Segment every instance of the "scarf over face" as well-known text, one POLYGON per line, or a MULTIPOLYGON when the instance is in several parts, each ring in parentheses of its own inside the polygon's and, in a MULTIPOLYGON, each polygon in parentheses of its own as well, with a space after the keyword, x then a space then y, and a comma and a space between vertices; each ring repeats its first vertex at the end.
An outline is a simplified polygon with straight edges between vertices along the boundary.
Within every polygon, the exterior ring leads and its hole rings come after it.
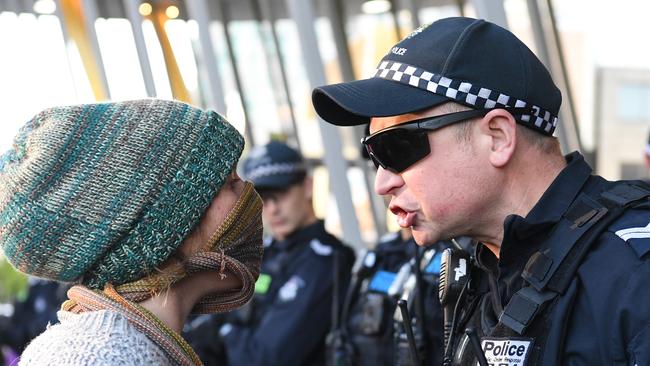
POLYGON ((192 349, 180 336, 147 310, 137 304, 167 289, 185 277, 194 273, 208 270, 217 271, 215 282, 227 277, 226 269, 234 274, 242 283, 242 288, 220 293, 212 293, 202 298, 194 307, 192 312, 201 314, 230 311, 245 304, 253 295, 255 282, 258 276, 263 251, 262 240, 262 201, 251 183, 247 182, 243 192, 230 213, 201 250, 185 259, 180 259, 175 256, 169 259, 158 272, 136 281, 114 287, 111 283, 106 284, 104 291, 91 290, 83 286, 74 286, 68 291, 69 300, 63 304, 62 309, 76 313, 106 309, 122 313, 138 329, 155 342, 178 364, 200 364, 200 361, 192 349))

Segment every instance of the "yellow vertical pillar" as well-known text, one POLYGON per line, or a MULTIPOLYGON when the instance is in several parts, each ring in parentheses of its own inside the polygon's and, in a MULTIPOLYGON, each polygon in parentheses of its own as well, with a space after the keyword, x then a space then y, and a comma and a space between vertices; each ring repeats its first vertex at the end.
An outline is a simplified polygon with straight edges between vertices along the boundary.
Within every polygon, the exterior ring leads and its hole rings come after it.
POLYGON ((154 5, 154 10, 149 18, 152 22, 161 46, 170 83, 173 97, 178 100, 183 101, 188 103, 192 103, 191 98, 184 82, 170 42, 165 27, 165 23, 168 19, 164 12, 164 9, 154 5))
POLYGON ((71 40, 75 43, 90 83, 95 99, 99 101, 108 99, 107 90, 101 72, 101 66, 94 53, 92 43, 87 30, 81 0, 60 0, 61 11, 63 16, 62 21, 71 40))

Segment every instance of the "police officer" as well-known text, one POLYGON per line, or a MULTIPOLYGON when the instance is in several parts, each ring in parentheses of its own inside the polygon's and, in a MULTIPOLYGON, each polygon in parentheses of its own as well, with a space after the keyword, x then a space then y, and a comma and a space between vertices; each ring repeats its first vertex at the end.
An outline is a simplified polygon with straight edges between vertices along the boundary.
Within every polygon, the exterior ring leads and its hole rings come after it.
POLYGON ((440 242, 426 248, 419 248, 413 240, 409 229, 402 229, 398 232, 385 235, 374 249, 368 251, 355 268, 342 313, 341 326, 338 333, 331 336, 339 338, 330 340, 338 365, 414 365, 414 351, 421 365, 438 365, 442 362, 443 348, 443 332, 442 311, 438 297, 438 278, 442 251, 452 245, 448 242, 440 242), (405 300, 410 318, 405 323, 398 305, 398 300, 405 300), (410 348, 405 326, 411 327, 416 347, 415 351, 410 348))
POLYGON ((238 314, 238 319, 221 327, 221 332, 230 365, 320 365, 325 363, 325 337, 330 327, 333 312, 339 310, 354 259, 354 252, 325 230, 323 221, 316 218, 312 204, 312 180, 309 176, 302 156, 284 143, 274 141, 253 149, 244 163, 244 176, 254 183, 264 202, 263 216, 265 225, 273 235, 266 240, 261 273, 256 285, 254 298, 248 308, 238 314), (334 304, 334 298, 340 299, 334 304))
POLYGON ((68 285, 36 278, 37 277, 28 277, 29 288, 27 297, 23 300, 16 300, 13 304, 13 312, 8 319, 0 319, 0 345, 4 344, 10 347, 19 354, 23 351, 30 341, 44 331, 48 324, 53 324, 58 322, 56 314, 60 308, 62 303, 67 299, 66 292, 70 285, 68 285))
POLYGON ((446 296, 445 307, 454 313, 445 325, 451 332, 445 357, 445 364, 480 365, 650 365, 650 240, 648 190, 641 182, 609 182, 593 173, 578 151, 563 157, 557 139, 553 137, 562 96, 544 66, 530 50, 510 32, 488 22, 469 18, 446 18, 420 28, 393 47, 381 61, 374 78, 316 88, 312 96, 316 110, 325 120, 338 125, 370 124, 370 134, 363 142, 378 167, 375 183, 376 193, 391 197, 390 207, 401 227, 411 227, 416 241, 422 245, 465 234, 481 242, 477 247, 473 267, 469 259, 449 254, 443 264, 454 296, 446 296))
MULTIPOLYGON (((464 251, 471 247, 469 238, 460 238, 454 241, 442 241, 424 248, 418 248, 408 228, 404 228, 396 232, 384 235, 374 249, 368 250, 355 266, 342 311, 340 326, 330 335, 328 345, 337 365, 413 365, 418 361, 424 365, 440 365, 443 354, 443 314, 438 296, 438 283, 441 257, 444 249, 457 246, 464 251), (410 317, 409 322, 405 323, 398 305, 398 300, 405 300, 410 317), (416 347, 415 351, 410 348, 405 326, 411 326, 416 347), (414 351, 418 360, 414 361, 414 351)), ((370 157, 364 148, 360 154, 369 161, 370 157)))

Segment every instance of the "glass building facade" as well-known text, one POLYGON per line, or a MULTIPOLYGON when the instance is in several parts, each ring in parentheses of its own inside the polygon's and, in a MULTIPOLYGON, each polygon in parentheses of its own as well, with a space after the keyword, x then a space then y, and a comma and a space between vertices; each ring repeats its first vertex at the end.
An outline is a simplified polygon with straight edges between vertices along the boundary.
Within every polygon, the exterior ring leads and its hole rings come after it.
POLYGON ((374 168, 362 158, 358 141, 364 132, 363 128, 335 128, 320 121, 312 108, 310 96, 313 86, 368 77, 391 45, 419 26, 444 17, 464 15, 485 18, 512 30, 545 62, 564 94, 558 134, 564 151, 581 150, 601 174, 610 179, 646 177, 643 158, 650 122, 650 48, 643 36, 650 34, 650 24, 641 17, 650 12, 650 3, 644 0, 622 0, 615 2, 580 0, 259 0, 57 0, 0 0, 0 150, 6 150, 19 127, 40 109, 55 105, 152 97, 180 99, 199 106, 217 110, 242 132, 249 148, 279 138, 302 150, 314 172, 316 210, 331 230, 358 248, 373 245, 381 234, 396 228, 381 199, 372 192, 374 168))

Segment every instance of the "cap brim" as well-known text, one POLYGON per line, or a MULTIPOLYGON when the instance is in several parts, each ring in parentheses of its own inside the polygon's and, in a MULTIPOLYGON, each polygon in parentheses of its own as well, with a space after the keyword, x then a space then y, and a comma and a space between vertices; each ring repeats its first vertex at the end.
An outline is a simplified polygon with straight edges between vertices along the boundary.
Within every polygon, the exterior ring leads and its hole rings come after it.
POLYGON ((272 175, 258 178, 252 181, 256 189, 261 190, 271 190, 284 189, 288 188, 291 184, 295 183, 299 178, 298 176, 294 175, 272 175))
POLYGON ((449 100, 448 98, 414 87, 380 78, 371 78, 351 82, 328 85, 315 88, 312 93, 312 101, 315 109, 319 116, 329 123, 340 126, 350 126, 368 123, 371 117, 380 117, 391 116, 414 112, 438 105, 449 100))

